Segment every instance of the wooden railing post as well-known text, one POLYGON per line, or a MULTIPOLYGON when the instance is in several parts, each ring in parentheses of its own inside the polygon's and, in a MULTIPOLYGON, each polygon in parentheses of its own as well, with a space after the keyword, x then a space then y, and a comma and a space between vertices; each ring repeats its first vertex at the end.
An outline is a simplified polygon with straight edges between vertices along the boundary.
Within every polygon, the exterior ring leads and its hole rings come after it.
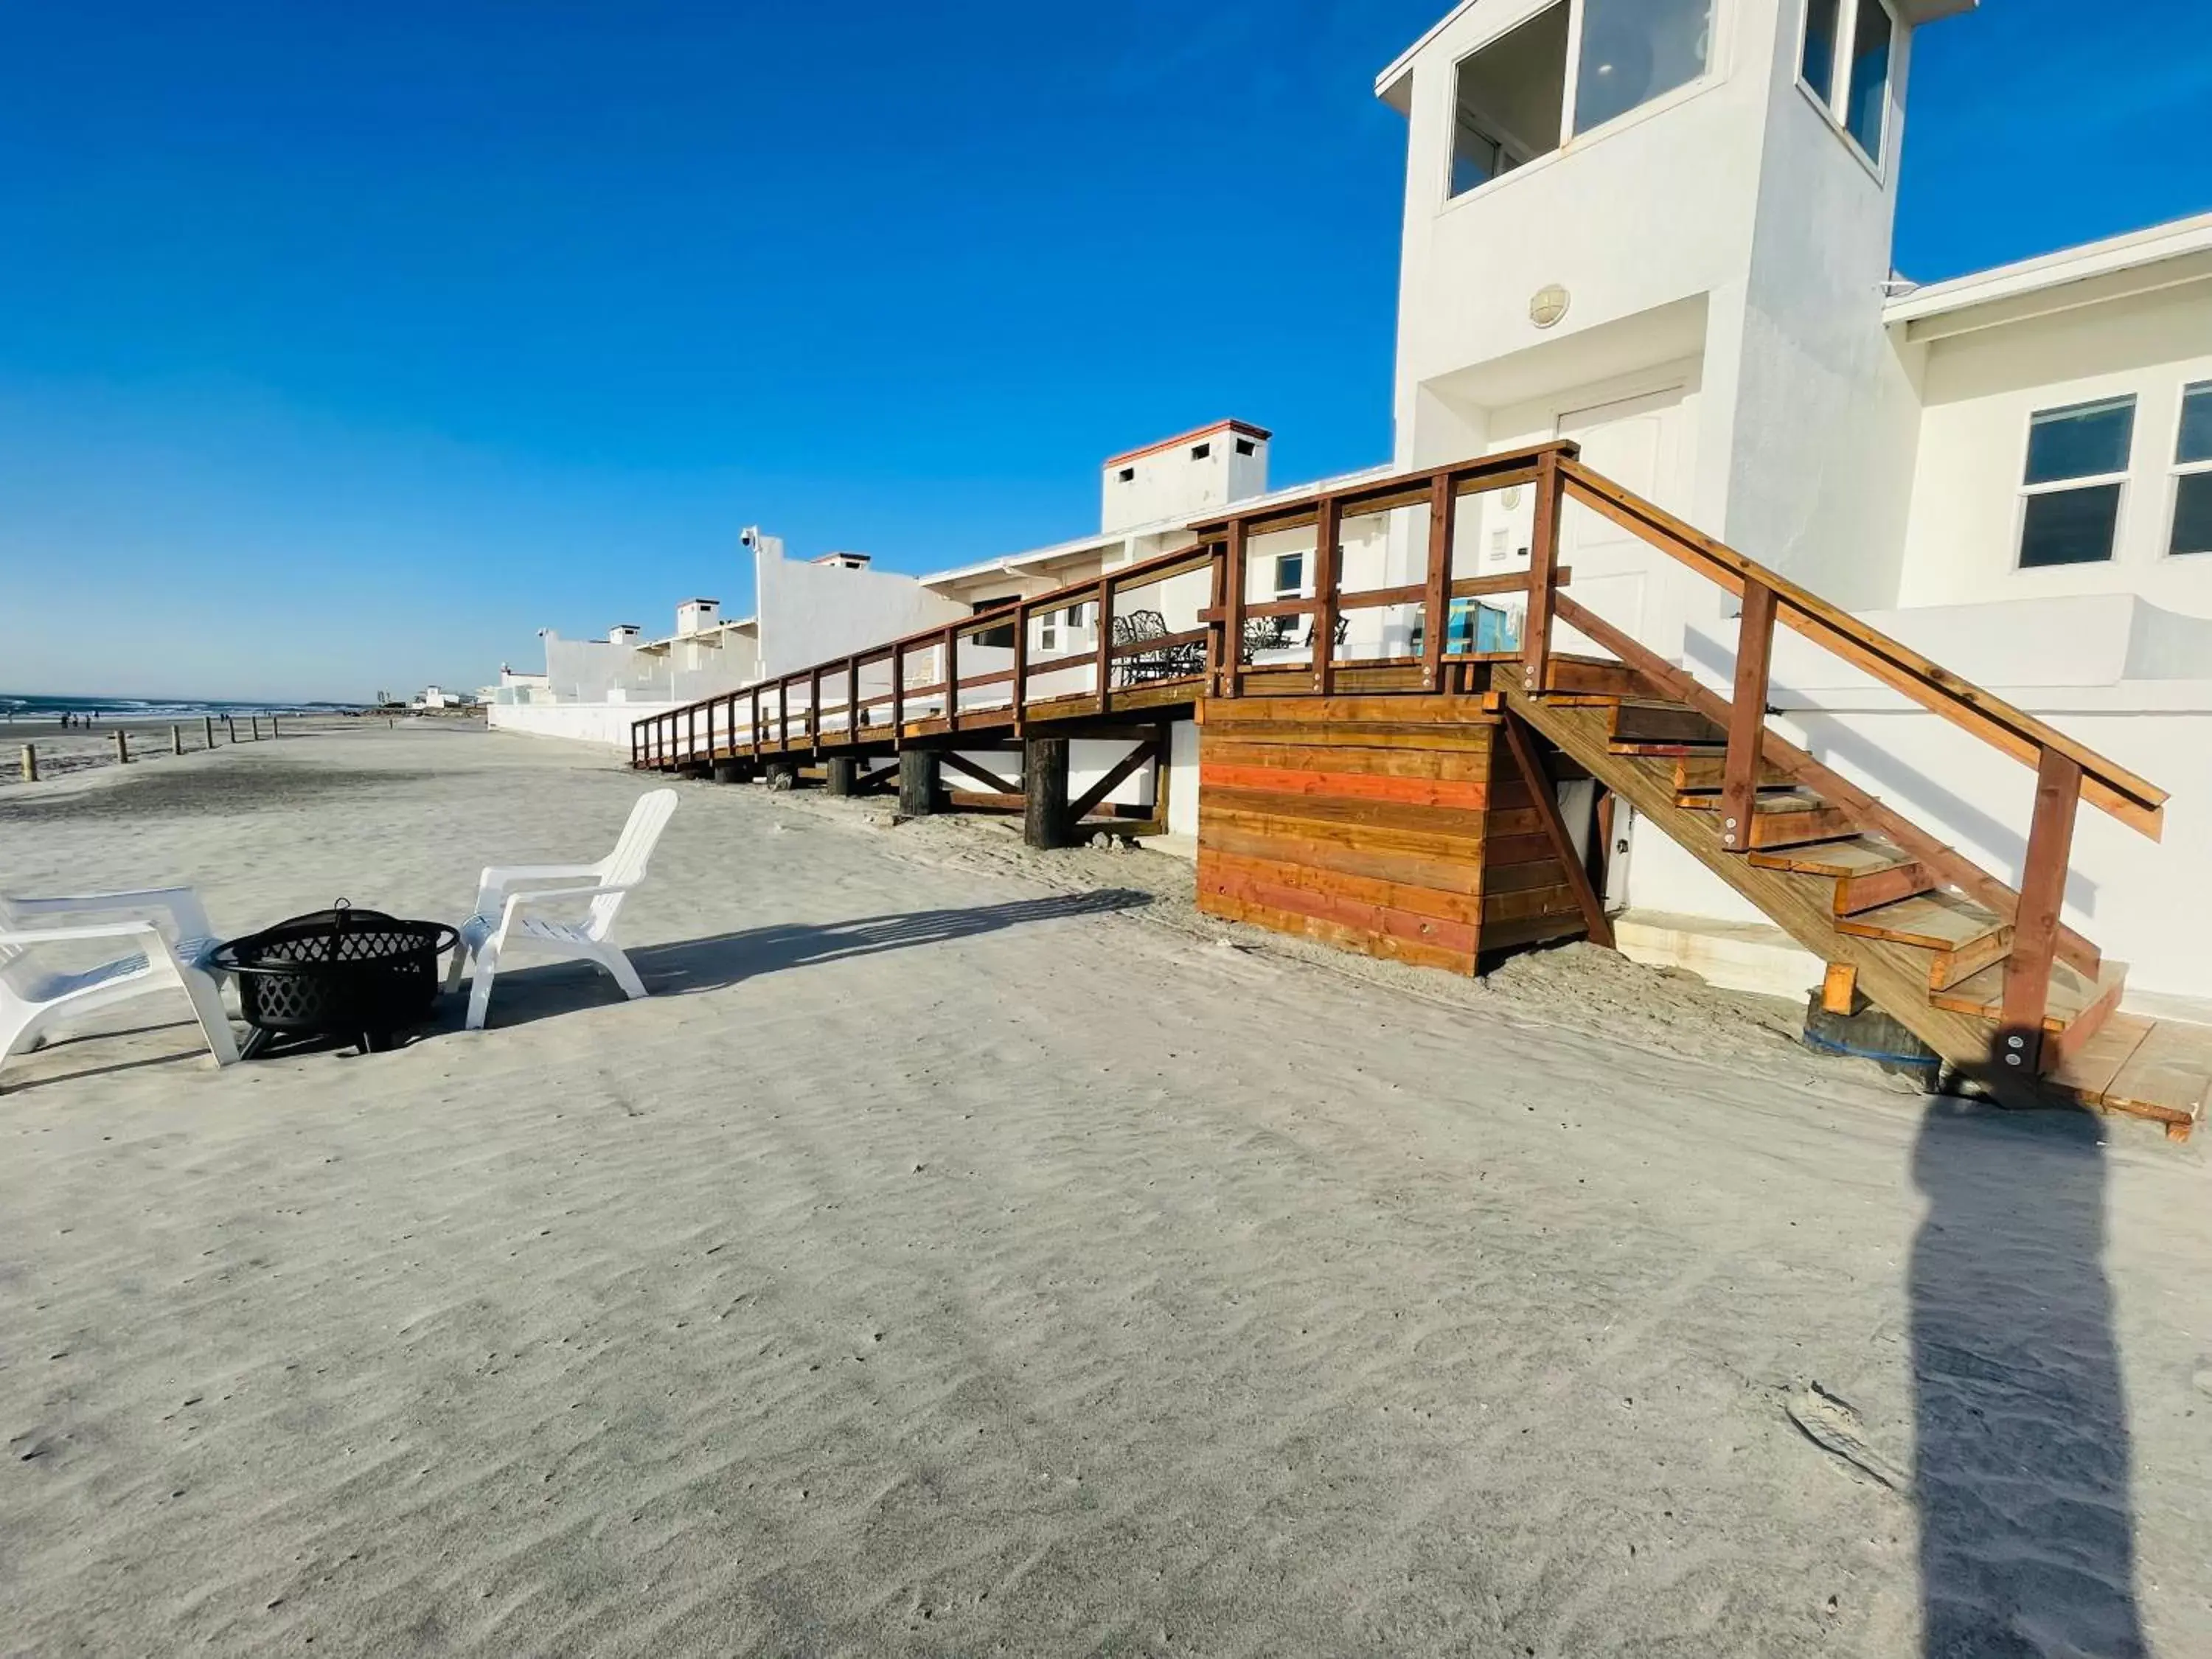
POLYGON ((1452 477, 1440 474, 1431 483, 1425 588, 1424 599, 1423 685, 1431 693, 1441 690, 1445 651, 1450 617, 1450 590, 1457 495, 1452 477))
POLYGON ((1753 849, 1755 811, 1763 757, 1765 722, 1777 610, 1776 595, 1771 587, 1747 580, 1744 588, 1723 778, 1723 842, 1729 850, 1746 854, 1753 849))
POLYGON ((1243 642, 1249 561, 1247 526, 1241 517, 1230 522, 1223 561, 1223 656, 1218 689, 1221 696, 1232 698, 1241 696, 1243 687, 1243 642))
POLYGON ((789 708, 790 682, 787 677, 777 683, 778 707, 778 734, 779 753, 787 751, 790 735, 790 711, 789 708))
POLYGON ((750 719, 748 731, 748 746, 757 752, 761 744, 763 727, 762 698, 762 688, 757 684, 751 690, 750 719))
POLYGON ((811 672, 809 681, 810 699, 806 729, 811 745, 818 749, 822 732, 820 716, 823 678, 821 668, 817 665, 811 672))
POLYGON ((1109 712, 1111 701, 1111 689, 1114 582, 1111 576, 1102 577, 1097 586, 1097 635, 1095 653, 1097 688, 1099 714, 1109 712))
POLYGON ((948 732, 957 732, 959 705, 958 629, 948 627, 944 633, 944 668, 946 728, 948 732))
POLYGON ((846 733, 848 744, 857 744, 861 720, 860 702, 861 675, 861 659, 856 654, 848 659, 846 696, 846 733))
POLYGON ((1547 450, 1538 459, 1528 594, 1523 636, 1524 689, 1532 693, 1542 692, 1548 685, 1550 638, 1554 605, 1564 487, 1557 450, 1547 450))
POLYGON ((1014 731, 1018 735, 1024 728, 1024 706, 1026 692, 1028 637, 1030 616, 1027 601, 1018 602, 1015 611, 1011 712, 1014 731))
POLYGON ((1341 504, 1334 497, 1325 496, 1316 503, 1316 540, 1315 586, 1316 606, 1311 627, 1310 661, 1315 691, 1324 697, 1333 693, 1338 592, 1340 583, 1341 504))
POLYGON ((2039 1073, 2051 980, 2062 918, 2072 842, 2083 780, 2083 768, 2072 758, 2047 747, 2042 751, 2011 949, 2005 975, 1999 1034, 2000 1062, 2005 1075, 2034 1076, 2039 1073))
POLYGON ((906 653, 903 645, 895 642, 892 650, 890 664, 891 721, 895 751, 902 748, 905 718, 905 664, 906 653))

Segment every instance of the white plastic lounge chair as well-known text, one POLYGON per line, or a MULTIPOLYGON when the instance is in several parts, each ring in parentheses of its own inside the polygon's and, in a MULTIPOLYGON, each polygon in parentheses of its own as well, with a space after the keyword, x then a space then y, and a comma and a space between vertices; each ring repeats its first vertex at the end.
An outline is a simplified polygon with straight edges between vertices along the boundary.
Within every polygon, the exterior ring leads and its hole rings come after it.
POLYGON ((494 980, 506 950, 523 947, 563 957, 588 960, 610 975, 630 1000, 647 995, 627 956, 610 938, 624 897, 646 875, 648 859, 677 804, 677 791, 661 788, 639 798, 613 853, 594 864, 569 866, 488 867, 482 873, 474 913, 460 927, 460 942, 453 955, 447 988, 457 988, 465 962, 472 975, 466 1030, 483 1029, 494 980), (560 922, 524 914, 556 903, 575 904, 588 900, 587 917, 580 923, 560 922))
POLYGON ((173 989, 183 990, 219 1066, 240 1058, 216 977, 206 964, 218 941, 197 894, 186 887, 107 895, 32 899, 0 898, 0 1066, 10 1054, 32 1048, 51 1028, 146 995, 173 989), (108 940, 130 946, 131 953, 86 969, 55 971, 35 960, 42 951, 108 940), (106 917, 98 921, 47 926, 41 919, 65 915, 106 917))

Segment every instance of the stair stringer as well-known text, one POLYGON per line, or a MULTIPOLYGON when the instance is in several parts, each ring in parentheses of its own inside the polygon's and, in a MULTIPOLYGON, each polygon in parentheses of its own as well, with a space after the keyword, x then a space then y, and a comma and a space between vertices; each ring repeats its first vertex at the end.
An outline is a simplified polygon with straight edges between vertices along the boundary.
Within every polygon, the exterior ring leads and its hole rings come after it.
POLYGON ((1930 1000, 1927 951, 1842 933, 1832 912, 1833 879, 1760 868, 1722 847, 1715 815, 1677 806, 1669 781, 1662 781, 1638 757, 1616 755, 1610 750, 1611 720, 1604 707, 1556 707, 1510 685, 1504 690, 1510 708, 1758 908, 1804 948, 1830 963, 1847 963, 1858 969, 1858 988, 1947 1060, 1981 1080, 2008 1084, 2023 1081, 1996 1076, 1993 1024, 1935 1006, 1930 1000))

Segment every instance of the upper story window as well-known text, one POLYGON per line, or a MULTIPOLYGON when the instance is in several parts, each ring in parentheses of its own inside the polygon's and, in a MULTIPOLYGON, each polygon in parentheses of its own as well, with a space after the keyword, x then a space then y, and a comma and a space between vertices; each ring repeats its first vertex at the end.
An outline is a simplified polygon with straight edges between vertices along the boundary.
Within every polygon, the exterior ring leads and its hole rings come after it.
POLYGON ((2024 481, 2024 499, 2019 562, 2023 568, 2110 561, 2113 554, 2134 434, 2136 399, 2131 395, 2039 412, 2032 416, 2024 481))
POLYGON ((1275 562, 1274 594, 1278 600, 1299 598, 1303 594, 1306 557, 1303 551, 1279 556, 1275 562))
POLYGON ((2167 550, 2174 555, 2212 553, 2212 381, 2185 388, 2176 452, 2176 478, 2173 519, 2167 550))
POLYGON ((1457 68, 1449 193, 1455 198, 1560 148, 1569 136, 1579 136, 1700 78, 1711 64, 1714 0, 1561 0, 1462 59, 1457 68))
POLYGON ((1801 83, 1877 169, 1884 161, 1896 27, 1884 0, 1807 0, 1800 64, 1801 83))
POLYGON ((1577 84, 1575 132, 1583 133, 1698 78, 1705 71, 1710 57, 1713 0, 1583 0, 1577 84))

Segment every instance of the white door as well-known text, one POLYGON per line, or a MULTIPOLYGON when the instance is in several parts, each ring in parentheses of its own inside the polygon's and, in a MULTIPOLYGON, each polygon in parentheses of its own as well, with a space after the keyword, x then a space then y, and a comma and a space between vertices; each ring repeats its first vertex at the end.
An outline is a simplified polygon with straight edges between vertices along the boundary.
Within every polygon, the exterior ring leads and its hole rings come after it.
MULTIPOLYGON (((1681 628, 1680 592, 1675 562, 1612 521, 1571 500, 1562 519, 1560 562, 1574 570, 1571 597, 1671 659, 1680 656, 1681 628)), ((1674 513, 1685 513, 1691 481, 1691 424, 1683 386, 1658 392, 1565 413, 1558 421, 1558 435, 1581 445, 1583 464, 1627 489, 1674 513)), ((1559 648, 1589 652, 1589 642, 1563 630, 1559 648)))

